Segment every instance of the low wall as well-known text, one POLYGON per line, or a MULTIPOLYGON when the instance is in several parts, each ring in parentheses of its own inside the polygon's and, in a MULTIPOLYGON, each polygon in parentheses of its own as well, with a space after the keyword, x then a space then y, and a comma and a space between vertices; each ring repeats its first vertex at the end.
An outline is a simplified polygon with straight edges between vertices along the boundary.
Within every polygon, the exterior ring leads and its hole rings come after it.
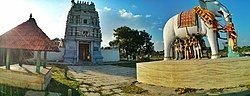
POLYGON ((63 60, 64 56, 63 58, 65 52, 65 48, 59 48, 60 52, 48 52, 47 55, 47 60, 50 61, 58 61, 56 60, 60 61, 63 61, 64 59, 63 60))
MULTIPOLYGON (((64 59, 65 48, 59 48, 60 52, 47 52, 47 60, 50 61, 63 61, 64 59)), ((44 57, 44 52, 41 52, 41 57, 44 57)), ((37 52, 34 52, 34 58, 36 58, 36 56, 37 52)))
POLYGON ((101 53, 103 57, 103 62, 109 62, 120 61, 120 57, 119 48, 112 48, 110 49, 101 49, 101 53))
POLYGON ((233 58, 229 59, 225 59, 207 60, 194 60, 172 61, 162 61, 143 63, 138 63, 137 66, 137 81, 140 82, 159 86, 170 87, 179 88, 177 87, 185 88, 183 87, 191 88, 204 89, 223 88, 232 87, 236 87, 240 85, 250 85, 250 58, 239 58, 231 59, 233 58))

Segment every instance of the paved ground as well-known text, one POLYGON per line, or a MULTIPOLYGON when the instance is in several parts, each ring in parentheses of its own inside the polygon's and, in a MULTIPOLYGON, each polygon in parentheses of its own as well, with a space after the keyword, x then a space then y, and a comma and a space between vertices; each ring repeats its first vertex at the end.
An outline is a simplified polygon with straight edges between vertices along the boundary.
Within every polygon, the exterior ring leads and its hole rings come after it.
POLYGON ((136 81, 135 74, 136 76, 135 69, 136 68, 119 67, 117 66, 105 65, 103 66, 78 66, 70 67, 70 71, 78 81, 82 82, 80 86, 81 91, 85 93, 88 96, 110 95, 115 95, 119 96, 121 95, 123 96, 127 94, 125 92, 124 94, 120 88, 123 85, 127 83, 132 83, 130 82, 136 81))
MULTIPOLYGON (((107 65, 103 65, 101 66, 75 66, 70 67, 70 71, 69 72, 73 74, 76 79, 76 80, 81 82, 80 89, 85 94, 88 96, 140 96, 179 96, 179 92, 175 92, 175 88, 169 88, 138 83, 134 83, 134 85, 147 91, 141 94, 137 94, 125 93, 123 89, 122 91, 122 86, 128 86, 132 84, 136 81, 136 70, 137 69, 133 68, 124 67, 107 65)), ((194 92, 183 94, 181 94, 187 96, 206 95, 226 95, 224 96, 230 95, 228 96, 235 95, 246 96, 250 95, 250 89, 249 91, 250 86, 242 86, 242 87, 227 89, 219 89, 203 90, 199 90, 194 92)), ((130 89, 133 90, 135 89, 130 89)))

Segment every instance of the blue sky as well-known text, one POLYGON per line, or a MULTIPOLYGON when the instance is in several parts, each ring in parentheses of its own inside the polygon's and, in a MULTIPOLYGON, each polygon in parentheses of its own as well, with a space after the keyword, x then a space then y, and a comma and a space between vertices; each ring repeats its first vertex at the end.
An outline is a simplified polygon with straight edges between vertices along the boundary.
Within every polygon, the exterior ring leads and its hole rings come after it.
MULTIPOLYGON (((141 30, 145 30, 150 33, 153 37, 153 41, 155 44, 155 50, 163 50, 162 30, 165 23, 170 17, 183 11, 189 10, 198 4, 198 0, 84 0, 87 1, 92 1, 96 4, 96 8, 99 13, 101 25, 101 30, 103 35, 103 39, 102 46, 108 46, 108 42, 114 39, 113 34, 113 29, 117 28, 121 26, 128 26, 132 28, 141 30)), ((2 13, 0 16, 0 34, 2 34, 21 23, 25 21, 29 18, 29 14, 33 12, 33 17, 36 19, 38 24, 43 31, 52 39, 57 37, 62 38, 64 37, 66 18, 69 10, 71 6, 70 0, 2 0, 0 3, 0 12, 2 13)), ((223 4, 227 6, 229 10, 233 15, 233 20, 239 35, 239 42, 238 42, 240 46, 245 45, 250 45, 250 34, 249 27, 250 19, 250 0, 220 0, 223 4)))

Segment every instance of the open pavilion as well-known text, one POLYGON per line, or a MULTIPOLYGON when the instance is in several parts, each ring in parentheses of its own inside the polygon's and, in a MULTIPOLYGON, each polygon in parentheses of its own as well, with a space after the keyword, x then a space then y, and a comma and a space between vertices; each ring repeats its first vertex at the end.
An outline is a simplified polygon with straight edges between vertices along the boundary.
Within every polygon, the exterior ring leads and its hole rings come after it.
POLYGON ((46 61, 47 52, 50 51, 56 52, 59 51, 59 50, 56 44, 52 41, 50 39, 38 26, 35 19, 33 18, 31 14, 29 19, 25 22, 12 29, 4 34, 0 36, 0 61, 1 59, 0 66, 2 62, 5 66, 0 67, 0 84, 24 88, 39 90, 44 90, 49 82, 51 77, 51 67, 47 67, 47 59, 46 61), (28 58, 33 58, 33 62, 29 62, 28 66, 25 60, 28 58), (42 56, 42 52, 44 53, 43 58, 42 56), (37 66, 31 65, 35 63, 35 64, 37 66), (43 65, 42 67, 40 66, 43 65))

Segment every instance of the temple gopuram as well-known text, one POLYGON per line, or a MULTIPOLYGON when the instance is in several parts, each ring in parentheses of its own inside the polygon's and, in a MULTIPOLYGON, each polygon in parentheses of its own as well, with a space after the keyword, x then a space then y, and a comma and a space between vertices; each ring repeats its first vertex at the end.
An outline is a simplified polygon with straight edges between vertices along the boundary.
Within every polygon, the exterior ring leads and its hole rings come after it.
POLYGON ((68 14, 66 25, 65 38, 64 37, 65 43, 65 53, 64 60, 66 63, 73 64, 87 64, 85 63, 96 64, 100 63, 103 61, 103 57, 101 53, 101 48, 100 48, 102 40, 102 34, 100 29, 98 12, 97 12, 95 8, 95 4, 92 2, 85 2, 79 1, 75 2, 74 0, 71 1, 72 5, 72 6, 68 14))

